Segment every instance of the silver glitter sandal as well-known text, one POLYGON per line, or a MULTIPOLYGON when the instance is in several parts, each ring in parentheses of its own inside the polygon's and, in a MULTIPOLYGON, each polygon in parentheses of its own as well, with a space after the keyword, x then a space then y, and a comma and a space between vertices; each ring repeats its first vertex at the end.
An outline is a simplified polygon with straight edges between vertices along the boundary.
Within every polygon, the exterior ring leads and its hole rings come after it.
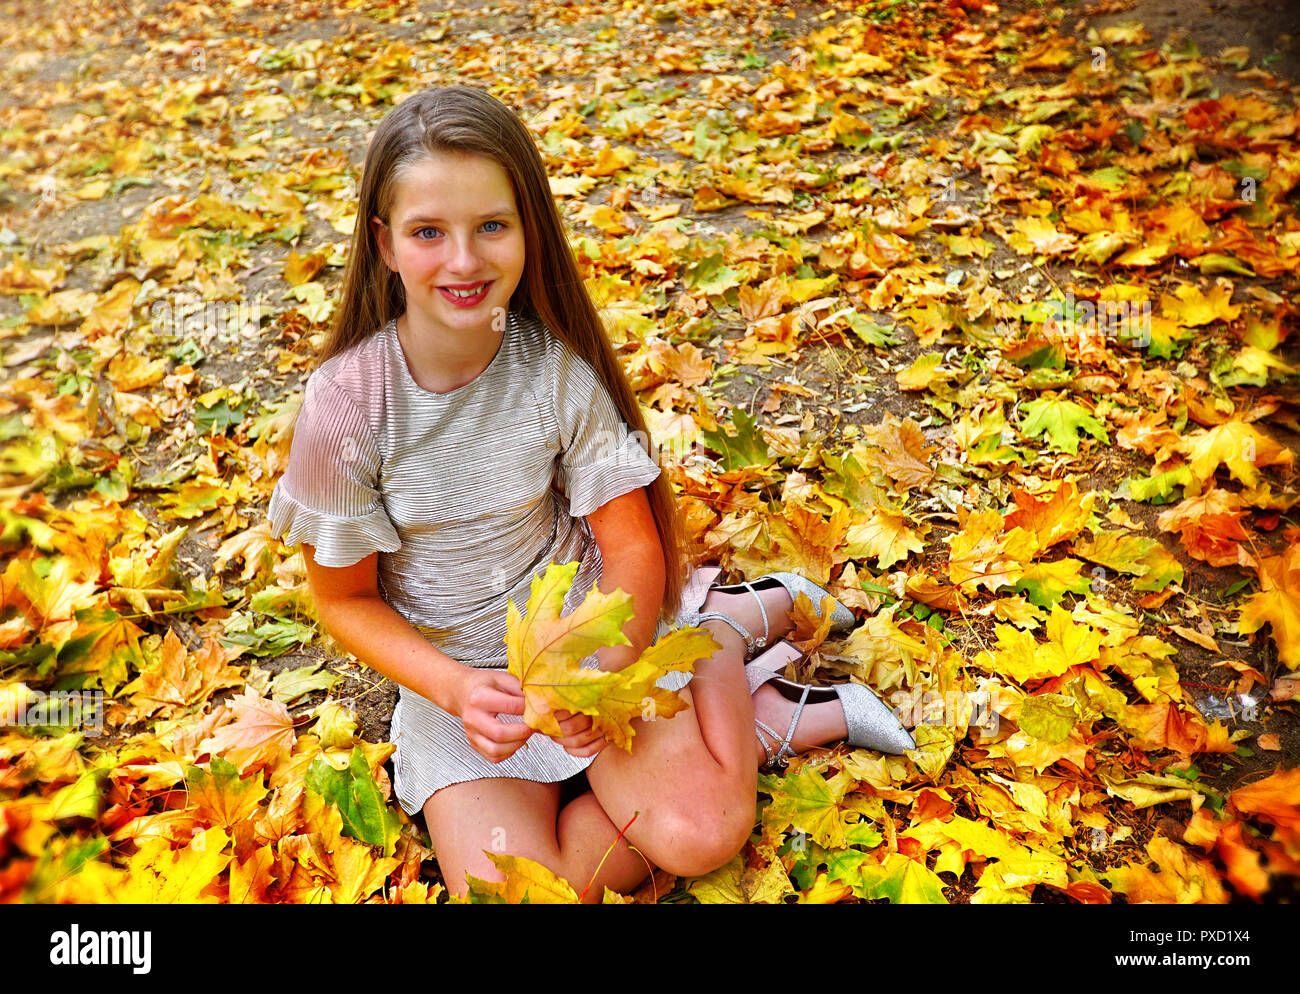
POLYGON ((752 694, 769 682, 787 699, 797 703, 796 711, 784 737, 778 740, 776 731, 755 718, 756 734, 766 753, 766 765, 784 768, 795 751, 790 745, 804 706, 838 699, 843 709, 848 732, 847 745, 897 755, 915 747, 915 740, 885 703, 865 685, 852 683, 821 687, 793 682, 779 675, 779 669, 772 669, 773 665, 783 669, 786 664, 800 658, 798 651, 788 643, 780 642, 745 667, 746 677, 752 694), (759 730, 779 745, 775 752, 759 730))
MULTIPOLYGON (((771 636, 767 611, 757 591, 778 586, 785 588, 793 603, 802 592, 819 608, 824 598, 832 595, 817 584, 793 573, 779 572, 760 577, 756 580, 729 585, 712 585, 709 590, 727 593, 750 592, 756 599, 763 622, 763 635, 754 636, 735 619, 722 612, 692 612, 690 617, 683 619, 687 626, 696 626, 710 620, 725 623, 739 633, 745 641, 747 648, 746 659, 753 658, 756 652, 767 648, 771 636)), ((831 632, 838 634, 850 630, 855 620, 851 611, 836 600, 833 608, 831 632)))

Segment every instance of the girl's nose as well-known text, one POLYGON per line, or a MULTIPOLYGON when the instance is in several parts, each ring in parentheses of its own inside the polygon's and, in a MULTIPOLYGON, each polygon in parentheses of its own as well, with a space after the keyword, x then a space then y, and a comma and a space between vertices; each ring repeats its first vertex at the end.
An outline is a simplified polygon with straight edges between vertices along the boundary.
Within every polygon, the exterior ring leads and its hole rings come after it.
POLYGON ((447 268, 455 272, 462 272, 470 274, 476 271, 479 265, 479 255, 472 235, 458 237, 453 239, 451 254, 447 262, 447 268))

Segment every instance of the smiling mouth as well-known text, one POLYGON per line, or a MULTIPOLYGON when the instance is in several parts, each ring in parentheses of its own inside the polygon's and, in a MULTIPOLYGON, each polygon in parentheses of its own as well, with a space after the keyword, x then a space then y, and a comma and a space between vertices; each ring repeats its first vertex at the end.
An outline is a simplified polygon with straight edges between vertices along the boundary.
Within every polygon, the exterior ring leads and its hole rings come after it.
POLYGON ((494 285, 494 281, 487 281, 468 287, 459 287, 443 286, 438 288, 444 299, 458 308, 467 308, 474 307, 485 300, 490 289, 494 285))
POLYGON ((467 289, 462 289, 451 287, 443 287, 445 291, 455 296, 462 298, 470 298, 476 296, 480 293, 487 287, 488 283, 484 282, 467 289))

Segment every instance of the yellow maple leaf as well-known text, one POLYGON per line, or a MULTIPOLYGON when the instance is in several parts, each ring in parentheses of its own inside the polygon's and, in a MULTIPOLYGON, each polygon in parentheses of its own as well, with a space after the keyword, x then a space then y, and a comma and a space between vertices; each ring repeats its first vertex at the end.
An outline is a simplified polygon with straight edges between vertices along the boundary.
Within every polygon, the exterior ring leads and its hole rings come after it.
POLYGON ((210 762, 208 771, 196 766, 187 770, 186 787, 190 801, 196 808, 200 816, 223 828, 231 828, 257 814, 261 800, 267 793, 260 773, 241 780, 233 764, 216 755, 210 762))
POLYGON ((571 588, 579 563, 552 564, 532 581, 526 616, 511 601, 508 606, 506 639, 509 672, 519 680, 525 697, 524 723, 548 735, 561 734, 554 711, 589 714, 593 725, 608 741, 630 752, 635 731, 632 720, 670 717, 687 706, 677 693, 656 686, 657 680, 672 671, 690 672, 696 660, 707 657, 720 648, 709 633, 699 628, 678 629, 648 648, 637 661, 615 673, 581 667, 580 661, 602 647, 629 643, 621 628, 633 615, 632 597, 619 589, 607 595, 594 588, 571 613, 561 616, 566 595, 571 588))
POLYGON ((872 508, 865 520, 860 521, 849 527, 846 536, 847 547, 842 551, 851 558, 875 558, 879 569, 887 569, 895 563, 907 559, 910 553, 924 551, 924 541, 908 526, 906 516, 900 513, 893 513, 878 506, 872 508))
POLYGON ((270 845, 265 845, 253 851, 244 862, 232 861, 230 865, 230 873, 229 904, 273 903, 267 892, 273 878, 271 868, 275 857, 270 845))
POLYGON ((1194 496, 1201 486, 1211 479, 1220 465, 1226 465, 1231 476, 1248 487, 1255 487, 1260 481, 1259 467, 1274 465, 1291 465, 1294 461, 1293 453, 1248 423, 1240 420, 1232 420, 1208 430, 1194 432, 1180 440, 1174 449, 1190 459, 1189 466, 1193 479, 1187 491, 1187 496, 1194 496))
POLYGON ((1039 644, 1031 632, 1023 632, 1011 625, 998 625, 994 627, 998 638, 997 648, 980 653, 976 661, 986 669, 1009 677, 1019 683, 1063 675, 1072 665, 1086 663, 1099 657, 1102 635, 1090 625, 1075 623, 1069 612, 1058 606, 1054 606, 1046 625, 1047 642, 1039 644))
POLYGON ((175 851, 164 839, 154 838, 146 840, 128 862, 128 874, 122 887, 114 892, 114 898, 123 903, 154 904, 180 904, 219 903, 220 897, 211 886, 217 876, 226 868, 232 857, 222 853, 231 840, 220 828, 212 828, 195 837, 190 846, 175 851))
POLYGON ((1130 903, 1227 903, 1228 895, 1211 863, 1194 858, 1185 848, 1157 834, 1147 845, 1147 853, 1159 868, 1159 873, 1154 873, 1146 867, 1133 862, 1108 872, 1105 876, 1114 891, 1125 895, 1130 903))
POLYGON ((840 548, 848 531, 850 516, 848 508, 839 508, 827 519, 818 512, 800 504, 793 503, 785 506, 781 515, 770 517, 766 522, 771 545, 765 554, 765 571, 788 571, 797 573, 819 583, 827 582, 833 565, 844 560, 847 556, 840 548))
POLYGON ((53 565, 44 576, 29 562, 13 565, 6 572, 7 578, 11 571, 17 571, 17 588, 26 596, 41 623, 73 618, 75 612, 95 606, 98 584, 94 577, 81 578, 89 569, 78 570, 69 558, 61 557, 54 561, 53 565))
POLYGON ((550 904, 579 904, 579 896, 573 887, 546 867, 530 859, 504 854, 486 853, 505 879, 501 881, 487 881, 467 874, 471 903, 550 904))
POLYGON ((1029 560, 1036 550, 1034 537, 1023 528, 1017 527, 1003 535, 1004 519, 995 509, 966 514, 959 508, 959 523, 962 530, 950 539, 951 548, 948 569, 949 579, 966 593, 973 594, 981 585, 992 592, 1005 585, 1014 585, 1023 575, 1023 564, 1029 560))
POLYGON ((1013 225, 1016 234, 1007 236, 1005 240, 1018 254, 1027 255, 1037 254, 1052 255, 1074 249, 1076 242, 1075 236, 1058 230, 1049 219, 1036 217, 1025 217, 1017 220, 1013 225))
POLYGON ((1173 295, 1162 295, 1160 306, 1164 315, 1186 327, 1195 327, 1219 320, 1232 321, 1241 313, 1241 305, 1231 305, 1232 285, 1222 280, 1207 293, 1202 293, 1196 286, 1188 284, 1177 287, 1173 295))
POLYGON ((1049 642, 1041 648, 1045 663, 1057 676, 1073 665, 1085 664, 1099 658, 1102 640, 1102 633, 1088 624, 1075 622, 1069 612, 1059 606, 1054 606, 1046 625, 1046 631, 1049 642))

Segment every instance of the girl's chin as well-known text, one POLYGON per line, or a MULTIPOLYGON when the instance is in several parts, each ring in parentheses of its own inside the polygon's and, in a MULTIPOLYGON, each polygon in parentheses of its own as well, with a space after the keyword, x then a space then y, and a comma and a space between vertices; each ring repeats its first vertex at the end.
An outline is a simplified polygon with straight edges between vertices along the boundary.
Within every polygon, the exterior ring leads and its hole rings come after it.
POLYGON ((464 329, 470 326, 478 327, 496 323, 499 314, 502 321, 509 307, 509 299, 498 301, 495 294, 488 294, 472 305, 451 304, 440 294, 430 300, 426 299, 422 305, 416 305, 415 309, 422 313, 426 323, 435 326, 464 329))

